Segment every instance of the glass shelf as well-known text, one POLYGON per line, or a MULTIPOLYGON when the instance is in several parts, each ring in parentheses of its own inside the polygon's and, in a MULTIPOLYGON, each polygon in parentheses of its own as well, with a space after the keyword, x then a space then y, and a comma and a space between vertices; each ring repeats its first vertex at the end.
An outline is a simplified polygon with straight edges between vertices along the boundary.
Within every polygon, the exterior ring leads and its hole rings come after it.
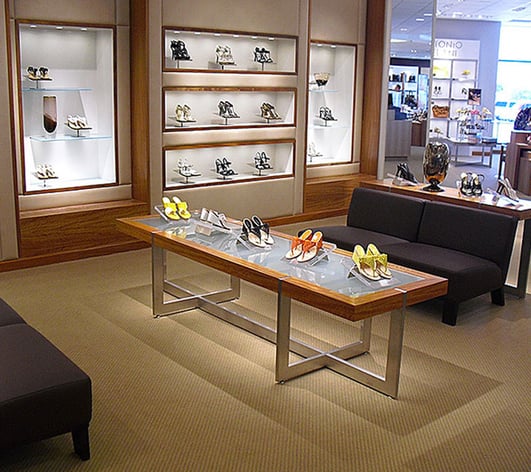
POLYGON ((39 88, 25 87, 21 90, 24 92, 73 92, 92 91, 93 89, 92 88, 78 87, 65 87, 39 88))
POLYGON ((41 142, 46 142, 69 141, 94 140, 99 140, 112 139, 112 136, 108 135, 97 135, 79 136, 61 135, 53 137, 47 136, 29 136, 30 140, 41 142))

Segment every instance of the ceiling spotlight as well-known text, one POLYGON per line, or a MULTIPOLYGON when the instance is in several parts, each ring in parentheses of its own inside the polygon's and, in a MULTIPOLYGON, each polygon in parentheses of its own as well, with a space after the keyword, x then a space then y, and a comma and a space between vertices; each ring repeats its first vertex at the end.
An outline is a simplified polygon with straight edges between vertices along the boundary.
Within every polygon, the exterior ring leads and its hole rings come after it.
POLYGON ((416 18, 415 21, 420 22, 422 22, 426 20, 423 18, 416 18))

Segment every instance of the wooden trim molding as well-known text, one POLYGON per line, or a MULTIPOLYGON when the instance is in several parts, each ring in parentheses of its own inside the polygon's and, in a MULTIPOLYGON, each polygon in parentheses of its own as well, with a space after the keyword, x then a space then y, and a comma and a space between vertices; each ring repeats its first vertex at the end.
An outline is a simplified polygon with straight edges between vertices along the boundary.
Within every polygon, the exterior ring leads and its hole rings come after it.
POLYGON ((386 4, 386 0, 372 0, 367 2, 365 65, 364 76, 364 89, 363 93, 364 103, 362 114, 361 145, 361 173, 377 175, 378 159, 381 113, 381 89, 379 85, 382 81, 382 73, 384 62, 384 52, 386 4))

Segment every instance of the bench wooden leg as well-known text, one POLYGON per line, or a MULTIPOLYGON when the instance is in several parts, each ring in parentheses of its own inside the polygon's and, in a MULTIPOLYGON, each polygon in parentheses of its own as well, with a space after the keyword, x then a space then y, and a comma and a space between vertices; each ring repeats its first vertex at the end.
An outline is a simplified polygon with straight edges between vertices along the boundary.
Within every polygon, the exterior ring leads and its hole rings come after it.
POLYGON ((449 325, 454 326, 456 325, 458 311, 459 303, 452 301, 444 300, 443 309, 442 322, 449 325))
POLYGON ((87 425, 72 431, 72 436, 74 447, 75 452, 81 459, 85 461, 90 459, 90 449, 89 438, 88 425, 87 425))
POLYGON ((505 304, 504 291, 503 287, 496 290, 491 291, 491 301, 492 303, 500 306, 504 306, 505 304))

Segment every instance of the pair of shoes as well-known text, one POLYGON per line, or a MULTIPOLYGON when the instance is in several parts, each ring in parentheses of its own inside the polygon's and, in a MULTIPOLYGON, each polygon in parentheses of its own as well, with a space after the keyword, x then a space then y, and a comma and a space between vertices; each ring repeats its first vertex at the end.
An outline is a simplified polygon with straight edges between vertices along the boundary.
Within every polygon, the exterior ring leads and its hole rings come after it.
POLYGON ((461 177, 460 188, 460 193, 464 196, 481 196, 483 193, 482 183, 484 179, 484 174, 477 174, 469 172, 467 173, 463 172, 460 177, 461 177))
POLYGON ((396 177, 403 179, 407 181, 415 184, 419 184, 418 180, 416 179, 414 175, 410 170, 407 162, 403 162, 398 164, 397 165, 396 177))
POLYGON ((189 178, 187 177, 199 176, 202 174, 201 173, 194 169, 194 167, 185 159, 179 159, 178 164, 177 162, 177 167, 173 170, 183 176, 189 178))
POLYGON ((320 109, 319 114, 319 118, 324 120, 325 121, 337 121, 337 119, 333 117, 331 109, 329 107, 322 106, 320 109))
POLYGON ((77 130, 75 131, 80 130, 91 129, 91 128, 88 124, 86 117, 77 115, 68 115, 67 118, 66 127, 67 125, 70 129, 77 130))
POLYGON ((261 151, 257 152, 254 158, 255 168, 259 170, 273 169, 272 168, 272 167, 269 163, 270 159, 269 155, 268 157, 265 152, 259 152, 261 151))
POLYGON ((32 80, 52 80, 52 78, 48 75, 50 70, 46 67, 42 66, 38 68, 36 67, 30 66, 28 67, 27 68, 28 78, 32 80))
POLYGON ((276 111, 274 106, 270 103, 264 102, 261 106, 261 117, 267 120, 281 120, 281 118, 276 111))
POLYGON ((180 40, 172 40, 170 44, 170 48, 172 52, 172 59, 177 61, 181 60, 188 61, 192 60, 188 52, 184 41, 180 40))
POLYGON ((230 229, 227 225, 227 221, 225 215, 221 213, 214 210, 209 210, 205 208, 202 208, 200 216, 200 220, 207 222, 213 225, 223 229, 230 230, 230 229))
POLYGON ((273 61, 271 57, 270 56, 270 51, 263 48, 256 47, 254 51, 254 61, 260 63, 272 63, 273 61))
POLYGON ((240 118, 240 116, 239 115, 235 113, 233 105, 230 102, 226 101, 220 101, 218 104, 219 116, 223 117, 224 118, 240 118))
POLYGON ((264 248, 270 245, 274 244, 274 240, 270 234, 270 229, 268 224, 263 222, 258 216, 254 215, 250 218, 244 218, 242 222, 242 229, 241 238, 258 247, 264 248))
POLYGON ((519 200, 518 196, 516 192, 512 186, 508 178, 501 179, 501 177, 498 181, 498 185, 497 192, 503 195, 504 195, 510 199, 518 202, 519 200))
POLYGON ((228 45, 218 45, 216 48, 216 62, 221 65, 231 65, 235 64, 232 54, 231 49, 228 45))
POLYGON ((382 278, 390 279, 392 275, 388 267, 387 254, 380 253, 380 252, 375 245, 371 243, 367 247, 367 253, 361 245, 356 245, 352 255, 352 259, 356 265, 358 272, 365 277, 370 280, 376 281, 382 278))
POLYGON ((192 117, 191 113, 191 109, 187 104, 183 105, 177 104, 176 107, 175 111, 176 115, 176 120, 180 122, 195 122, 196 120, 192 117))
POLYGON ((188 206, 186 202, 182 201, 176 196, 173 197, 171 201, 169 197, 162 197, 162 201, 164 208, 164 212, 166 216, 170 219, 175 220, 183 219, 187 220, 191 218, 191 214, 188 210, 188 206))
POLYGON ((238 174, 230 167, 232 163, 229 161, 224 157, 223 159, 216 159, 215 164, 216 162, 216 172, 224 177, 236 175, 238 174))
POLYGON ((36 175, 38 179, 43 180, 53 178, 58 178, 55 172, 50 164, 39 164, 36 169, 36 171, 35 175, 36 175))
POLYGON ((313 233, 311 229, 307 229, 299 236, 294 237, 292 240, 290 250, 285 254, 286 259, 290 260, 295 259, 299 262, 307 262, 314 258, 322 247, 323 241, 323 235, 319 230, 313 233))
POLYGON ((308 151, 307 153, 309 157, 320 157, 323 155, 317 149, 314 142, 311 142, 308 147, 308 151))

